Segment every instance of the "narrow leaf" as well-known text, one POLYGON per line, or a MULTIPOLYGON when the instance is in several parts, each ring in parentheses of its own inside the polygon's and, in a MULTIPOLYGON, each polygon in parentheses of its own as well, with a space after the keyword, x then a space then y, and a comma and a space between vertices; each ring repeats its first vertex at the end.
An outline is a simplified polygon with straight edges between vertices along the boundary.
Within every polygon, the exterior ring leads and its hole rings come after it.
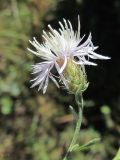
POLYGON ((74 147, 72 150, 73 151, 79 151, 88 149, 93 145, 100 141, 100 138, 96 138, 83 145, 74 147))
POLYGON ((70 110, 74 117, 76 121, 78 120, 78 116, 76 112, 72 106, 69 106, 70 110))

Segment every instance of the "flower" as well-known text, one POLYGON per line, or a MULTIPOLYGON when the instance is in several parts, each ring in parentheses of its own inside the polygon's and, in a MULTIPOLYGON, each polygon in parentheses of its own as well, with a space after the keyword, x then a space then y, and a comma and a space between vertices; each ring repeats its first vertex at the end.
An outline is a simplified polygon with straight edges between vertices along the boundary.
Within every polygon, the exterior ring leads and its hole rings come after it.
POLYGON ((95 50, 99 47, 95 47, 92 42, 92 38, 91 33, 89 35, 86 41, 82 42, 85 35, 81 38, 80 37, 80 20, 78 15, 78 27, 77 31, 74 31, 71 23, 69 20, 63 19, 63 22, 59 22, 60 27, 58 31, 54 29, 49 25, 48 25, 50 32, 48 33, 47 34, 44 30, 42 37, 44 38, 44 42, 41 44, 37 41, 35 37, 32 39, 34 40, 29 42, 35 47, 36 51, 34 51, 28 48, 28 50, 43 60, 43 62, 38 63, 34 65, 33 66, 33 72, 36 76, 32 81, 34 82, 32 86, 30 87, 33 87, 39 85, 38 90, 39 90, 43 89, 43 93, 45 93, 48 86, 48 82, 50 78, 54 82, 58 88, 59 84, 56 79, 54 74, 52 72, 53 67, 55 67, 59 75, 59 80, 64 84, 65 88, 69 90, 69 87, 68 80, 64 73, 69 62, 70 61, 81 68, 85 76, 85 65, 92 65, 96 66, 97 64, 90 61, 90 59, 109 59, 109 57, 103 56, 96 53, 95 54, 95 50))

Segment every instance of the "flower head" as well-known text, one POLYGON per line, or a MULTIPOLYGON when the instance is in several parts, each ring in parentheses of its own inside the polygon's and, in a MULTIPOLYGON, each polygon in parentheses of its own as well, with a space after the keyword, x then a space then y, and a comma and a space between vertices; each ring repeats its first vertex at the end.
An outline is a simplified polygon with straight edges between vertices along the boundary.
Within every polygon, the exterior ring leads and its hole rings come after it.
POLYGON ((48 86, 48 82, 50 78, 54 82, 58 88, 59 84, 56 79, 53 73, 52 72, 53 67, 55 67, 59 75, 59 80, 64 84, 65 88, 69 90, 70 84, 69 86, 70 78, 69 80, 65 73, 67 73, 66 70, 67 66, 71 66, 67 64, 75 64, 75 66, 80 67, 80 71, 82 71, 82 73, 86 78, 85 69, 85 65, 97 65, 97 64, 90 61, 90 59, 109 59, 109 57, 103 56, 96 53, 95 54, 95 50, 99 47, 95 47, 92 42, 92 38, 91 33, 89 35, 86 41, 82 42, 85 36, 84 35, 81 39, 80 34, 80 20, 78 15, 78 27, 77 31, 74 31, 71 23, 69 20, 63 19, 63 22, 59 22, 60 27, 58 31, 54 29, 49 25, 48 25, 50 32, 48 33, 47 34, 44 30, 42 37, 44 38, 44 42, 41 44, 37 41, 35 37, 32 39, 34 40, 29 42, 35 47, 36 51, 34 51, 28 48, 28 50, 43 60, 44 61, 34 65, 33 66, 33 72, 36 76, 32 81, 34 82, 32 86, 33 87, 39 85, 38 90, 43 89, 43 93, 45 93, 48 86))

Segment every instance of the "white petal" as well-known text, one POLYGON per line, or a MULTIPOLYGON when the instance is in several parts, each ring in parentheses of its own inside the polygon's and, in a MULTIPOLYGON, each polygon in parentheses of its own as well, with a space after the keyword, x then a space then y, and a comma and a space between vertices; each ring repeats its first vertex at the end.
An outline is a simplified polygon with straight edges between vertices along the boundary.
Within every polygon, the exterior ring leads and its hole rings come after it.
POLYGON ((110 57, 105 56, 97 54, 97 53, 91 51, 90 53, 94 56, 99 59, 110 59, 110 57))
POLYGON ((60 68, 58 64, 56 62, 55 65, 57 70, 60 75, 61 76, 60 77, 66 88, 67 90, 69 88, 66 80, 62 73, 60 74, 59 72, 60 72, 60 68))
POLYGON ((80 49, 83 47, 84 47, 90 43, 91 39, 91 33, 90 33, 86 41, 77 48, 80 49))
POLYGON ((47 75, 45 82, 43 89, 43 93, 44 95, 47 89, 49 79, 47 75))
POLYGON ((27 50, 36 55, 40 57, 40 54, 39 53, 32 50, 28 48, 27 49, 27 50))
POLYGON ((59 84, 58 83, 55 78, 51 75, 49 75, 49 76, 54 83, 55 83, 58 88, 60 88, 59 84))
POLYGON ((55 62, 55 66, 58 72, 59 73, 60 73, 60 69, 59 65, 55 62))
POLYGON ((63 65, 62 66, 60 69, 59 73, 62 73, 65 68, 67 64, 67 57, 65 56, 63 65))
POLYGON ((77 35, 77 39, 81 38, 80 37, 80 16, 78 14, 78 28, 77 35))
POLYGON ((37 41, 35 37, 33 37, 33 38, 37 45, 41 47, 41 46, 38 41, 37 41))
POLYGON ((42 81, 39 86, 38 89, 39 92, 43 86, 44 81, 42 81))
POLYGON ((65 29, 62 23, 59 21, 59 23, 62 29, 62 31, 65 29))
POLYGON ((69 89, 69 87, 67 81, 63 75, 61 72, 60 77, 67 90, 69 89))
POLYGON ((89 61, 84 61, 85 66, 86 65, 90 65, 97 66, 97 64, 89 61))
POLYGON ((86 61, 77 61, 79 62, 74 61, 74 63, 82 65, 90 65, 97 66, 97 64, 92 62, 86 61))
POLYGON ((37 80, 36 80, 30 88, 32 88, 36 86, 42 82, 43 80, 44 82, 45 77, 45 76, 41 78, 37 80))

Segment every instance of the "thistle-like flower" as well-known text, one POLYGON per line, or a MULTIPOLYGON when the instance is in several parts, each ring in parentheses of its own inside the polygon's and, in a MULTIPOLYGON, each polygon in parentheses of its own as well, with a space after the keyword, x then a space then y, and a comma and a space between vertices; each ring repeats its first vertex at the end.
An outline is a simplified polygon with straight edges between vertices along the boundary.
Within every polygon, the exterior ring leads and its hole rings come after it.
POLYGON ((95 47, 92 42, 91 32, 86 41, 82 42, 84 37, 80 38, 80 20, 78 15, 78 27, 77 31, 74 31, 71 23, 69 20, 63 19, 63 22, 59 22, 60 27, 58 31, 54 29, 49 25, 48 26, 50 30, 49 34, 44 31, 42 37, 44 38, 44 42, 40 45, 34 36, 33 41, 29 42, 35 47, 36 51, 34 51, 28 48, 28 50, 44 61, 33 65, 33 72, 36 76, 32 81, 34 82, 32 86, 31 87, 37 86, 38 84, 38 90, 43 89, 43 93, 45 93, 48 86, 48 82, 50 78, 54 83, 55 83, 57 87, 59 87, 59 83, 55 77, 56 77, 52 72, 53 67, 55 67, 57 71, 59 76, 59 80, 64 84, 65 88, 71 91, 71 92, 75 92, 79 89, 83 90, 87 87, 87 82, 85 70, 85 65, 97 65, 97 64, 90 61, 90 59, 109 59, 109 57, 103 56, 96 53, 95 54, 95 50, 99 47, 95 47))

